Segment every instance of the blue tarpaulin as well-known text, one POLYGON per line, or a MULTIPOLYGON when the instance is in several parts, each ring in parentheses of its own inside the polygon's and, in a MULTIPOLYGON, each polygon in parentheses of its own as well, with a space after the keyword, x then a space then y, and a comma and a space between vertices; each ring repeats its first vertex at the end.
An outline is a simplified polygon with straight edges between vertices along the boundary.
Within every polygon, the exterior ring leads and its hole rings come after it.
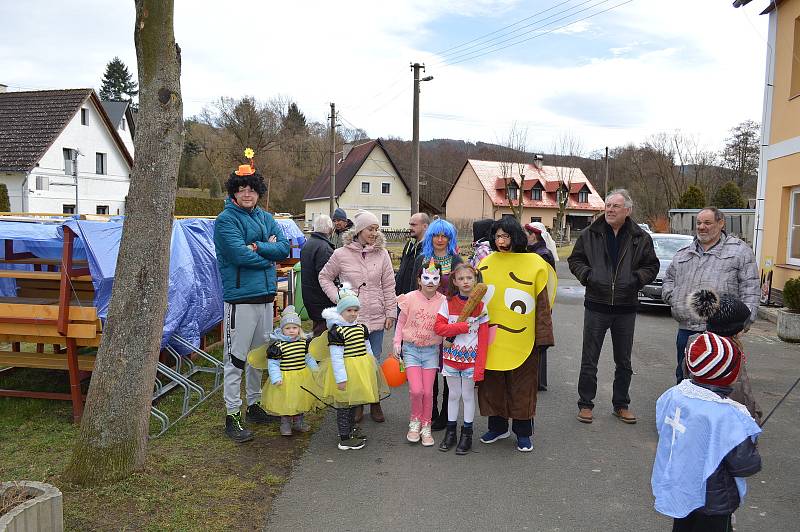
MULTIPOLYGON (((222 290, 213 241, 214 219, 184 219, 173 222, 170 255, 168 302, 162 338, 162 348, 166 346, 173 334, 177 334, 197 346, 202 334, 221 321, 223 316, 222 290)), ((70 220, 64 223, 77 235, 73 257, 77 260, 87 260, 95 291, 94 302, 99 317, 104 320, 108 313, 122 232, 123 217, 115 217, 109 222, 70 220)), ((0 222, 0 240, 14 240, 14 253, 29 251, 40 258, 61 259, 63 247, 63 227, 59 224, 51 224, 20 222, 0 222)), ((277 220, 294 246, 301 247, 305 241, 303 234, 292 220, 277 220)), ((0 295, 15 296, 14 279, 1 279, 0 295)), ((7 265, 2 267, 33 269, 30 265, 7 265)), ((299 257, 299 249, 293 249, 293 256, 299 257)))

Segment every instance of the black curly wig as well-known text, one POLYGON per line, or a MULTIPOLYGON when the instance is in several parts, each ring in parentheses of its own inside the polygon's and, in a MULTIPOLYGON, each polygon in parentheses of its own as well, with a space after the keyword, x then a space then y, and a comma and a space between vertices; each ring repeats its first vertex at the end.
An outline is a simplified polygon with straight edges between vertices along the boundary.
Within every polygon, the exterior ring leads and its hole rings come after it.
POLYGON ((494 221, 490 230, 490 246, 493 251, 498 251, 495 239, 496 232, 500 229, 511 236, 511 242, 510 251, 517 253, 526 253, 528 242, 526 234, 519 222, 512 216, 503 216, 498 220, 494 221))
POLYGON ((256 172, 254 174, 242 176, 238 175, 233 171, 225 183, 225 186, 229 197, 233 198, 235 193, 238 192, 241 187, 246 187, 248 186, 257 193, 260 199, 266 192, 266 186, 262 175, 256 172))

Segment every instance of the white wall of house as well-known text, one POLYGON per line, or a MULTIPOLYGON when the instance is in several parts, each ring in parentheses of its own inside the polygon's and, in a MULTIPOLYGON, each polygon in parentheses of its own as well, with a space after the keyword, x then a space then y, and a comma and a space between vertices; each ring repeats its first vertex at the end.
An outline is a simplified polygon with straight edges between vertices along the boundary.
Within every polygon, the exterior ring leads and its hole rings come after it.
POLYGON ((78 156, 78 214, 124 214, 124 203, 129 187, 131 169, 91 100, 87 100, 83 107, 86 111, 86 125, 82 124, 82 112, 78 111, 53 144, 30 173, 27 184, 28 195, 23 209, 28 212, 65 212, 65 206, 75 205, 75 187, 71 169, 65 169, 64 149, 80 150, 83 156, 78 156), (97 154, 103 154, 104 168, 98 168, 97 154))
POLYGON ((131 134, 130 127, 126 114, 122 118, 117 126, 117 132, 122 139, 132 158, 134 155, 134 147, 133 138, 131 134))
MULTIPOLYGON (((366 210, 374 214, 385 229, 406 229, 411 213, 411 198, 402 181, 395 171, 384 151, 377 144, 350 183, 338 199, 338 206, 346 211, 351 220, 359 209, 366 210)), ((306 201, 306 223, 312 224, 314 219, 321 214, 329 214, 329 199, 306 201)))

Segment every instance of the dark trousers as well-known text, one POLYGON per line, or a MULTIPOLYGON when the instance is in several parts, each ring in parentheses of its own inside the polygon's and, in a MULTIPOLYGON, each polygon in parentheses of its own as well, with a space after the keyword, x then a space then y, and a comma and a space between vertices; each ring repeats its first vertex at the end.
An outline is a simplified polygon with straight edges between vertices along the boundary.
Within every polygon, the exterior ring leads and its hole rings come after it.
POLYGON ((593 408, 597 387, 597 370, 599 357, 607 330, 611 330, 615 368, 612 401, 614 409, 627 408, 630 402, 629 391, 632 373, 631 360, 631 354, 634 336, 636 313, 613 314, 597 312, 584 308, 583 344, 580 374, 578 384, 579 399, 578 404, 579 408, 593 408))
POLYGON ((539 360, 538 383, 538 389, 542 391, 547 389, 547 347, 544 348, 539 351, 539 360))
MULTIPOLYGON (((523 420, 513 419, 511 427, 514 434, 520 437, 530 437, 533 435, 534 427, 534 419, 529 419, 523 420)), ((508 431, 508 419, 500 416, 488 416, 488 427, 489 431, 500 433, 504 433, 508 431)))
POLYGON ((706 515, 695 511, 683 518, 678 518, 674 519, 672 531, 675 532, 728 532, 733 530, 731 522, 731 514, 719 515, 706 515))
POLYGON ((442 402, 441 411, 438 407, 438 400, 439 386, 438 382, 440 377, 438 373, 435 379, 434 378, 432 397, 433 395, 432 415, 431 419, 434 420, 441 415, 446 419, 447 417, 447 409, 449 394, 449 389, 447 384, 447 380, 443 377, 441 377, 443 383, 442 402))
POLYGON ((684 378, 684 364, 685 352, 688 340, 692 335, 698 334, 703 331, 696 331, 679 328, 677 333, 676 344, 677 364, 675 374, 678 385, 684 378))
POLYGON ((312 328, 313 337, 317 337, 323 334, 327 329, 326 320, 313 320, 313 330, 312 328))
POLYGON ((337 427, 340 438, 345 439, 349 438, 353 428, 355 425, 355 413, 356 407, 351 407, 349 408, 341 408, 337 409, 337 427))

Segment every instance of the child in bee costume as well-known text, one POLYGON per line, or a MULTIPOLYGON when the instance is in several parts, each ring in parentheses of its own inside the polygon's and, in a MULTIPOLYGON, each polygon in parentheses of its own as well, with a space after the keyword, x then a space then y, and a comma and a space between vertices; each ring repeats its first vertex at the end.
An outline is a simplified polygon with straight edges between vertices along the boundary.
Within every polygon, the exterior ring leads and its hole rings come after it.
POLYGON ((365 325, 356 323, 361 304, 355 294, 346 283, 340 291, 337 306, 323 310, 322 316, 327 321, 330 358, 321 362, 322 401, 337 408, 337 427, 340 440, 337 447, 341 450, 361 449, 365 445, 366 441, 355 422, 355 411, 357 406, 377 403, 388 395, 388 386, 372 352, 368 338, 369 332, 365 325))
POLYGON ((300 316, 296 313, 294 306, 287 306, 281 315, 280 329, 272 333, 270 337, 273 342, 267 350, 267 367, 270 381, 263 386, 264 408, 269 412, 281 416, 280 434, 284 436, 291 436, 293 431, 306 432, 310 429, 304 419, 304 414, 320 406, 319 400, 311 392, 320 394, 313 372, 318 371, 318 365, 307 349, 311 339, 302 333, 300 316))

